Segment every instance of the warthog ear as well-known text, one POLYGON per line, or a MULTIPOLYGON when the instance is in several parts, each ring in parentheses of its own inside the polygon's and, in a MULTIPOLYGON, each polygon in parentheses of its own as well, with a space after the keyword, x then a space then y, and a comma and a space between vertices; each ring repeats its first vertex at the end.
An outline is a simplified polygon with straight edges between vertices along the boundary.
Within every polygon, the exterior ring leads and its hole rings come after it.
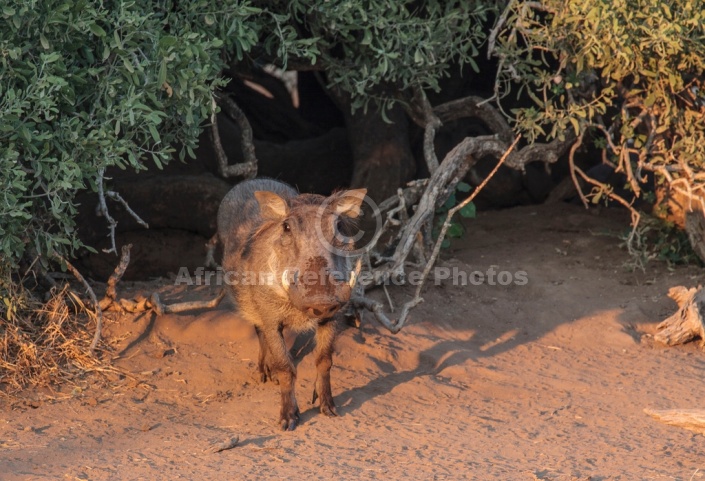
POLYGON ((343 191, 335 194, 336 199, 334 203, 335 212, 341 215, 353 218, 357 218, 361 212, 361 205, 368 189, 356 189, 343 191))
POLYGON ((255 191, 254 195, 258 202, 260 209, 261 218, 272 220, 282 220, 288 215, 289 211, 286 201, 276 194, 268 191, 255 191))

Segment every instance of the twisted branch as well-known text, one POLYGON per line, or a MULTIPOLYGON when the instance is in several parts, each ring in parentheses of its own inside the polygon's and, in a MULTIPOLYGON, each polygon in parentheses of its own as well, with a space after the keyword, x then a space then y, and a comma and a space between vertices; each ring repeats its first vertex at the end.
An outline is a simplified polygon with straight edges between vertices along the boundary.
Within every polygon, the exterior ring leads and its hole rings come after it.
POLYGON ((230 97, 221 93, 215 93, 212 100, 211 125, 211 137, 218 162, 219 172, 224 177, 233 177, 242 176, 246 178, 254 178, 257 174, 257 161, 253 141, 253 134, 251 126, 244 113, 230 97), (242 149, 244 162, 232 165, 228 165, 228 160, 220 139, 216 110, 216 106, 220 106, 239 126, 241 133, 241 137, 242 149))

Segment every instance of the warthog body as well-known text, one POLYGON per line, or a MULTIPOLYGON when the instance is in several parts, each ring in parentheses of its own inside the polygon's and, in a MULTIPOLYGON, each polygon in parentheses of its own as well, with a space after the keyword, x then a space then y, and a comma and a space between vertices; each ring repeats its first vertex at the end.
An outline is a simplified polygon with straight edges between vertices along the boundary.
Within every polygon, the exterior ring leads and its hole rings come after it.
POLYGON ((218 214, 218 236, 223 248, 222 266, 228 281, 226 288, 237 305, 243 317, 255 326, 260 345, 258 368, 262 381, 277 378, 281 391, 280 426, 289 431, 296 427, 299 411, 295 395, 296 370, 281 333, 285 327, 299 331, 316 329, 315 363, 317 372, 313 399, 320 398, 320 412, 330 416, 337 415, 331 392, 330 373, 336 329, 335 315, 349 300, 359 269, 349 255, 355 245, 342 234, 349 228, 350 220, 358 217, 365 190, 342 191, 327 197, 310 194, 299 194, 289 185, 269 179, 257 179, 243 182, 234 187, 222 201, 218 214))

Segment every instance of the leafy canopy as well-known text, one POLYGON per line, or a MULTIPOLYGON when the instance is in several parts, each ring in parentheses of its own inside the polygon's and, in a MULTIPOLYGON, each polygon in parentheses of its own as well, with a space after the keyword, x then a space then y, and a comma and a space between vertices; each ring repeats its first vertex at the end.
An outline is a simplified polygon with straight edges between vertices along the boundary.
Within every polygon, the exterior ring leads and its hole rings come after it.
POLYGON ((96 190, 100 172, 109 167, 146 169, 148 161, 158 168, 171 159, 178 144, 180 159, 193 154, 200 128, 211 113, 213 91, 224 84, 220 71, 230 62, 276 63, 285 66, 291 60, 325 70, 331 84, 353 94, 358 107, 381 95, 374 88, 382 83, 400 90, 414 86, 438 89, 438 79, 447 73, 451 60, 470 63, 484 37, 480 24, 487 8, 477 1, 319 1, 307 0, 255 2, 245 0, 145 1, 102 2, 55 0, 37 1, 9 0, 0 8, 0 179, 0 251, 2 262, 14 267, 25 253, 44 255, 72 252, 81 245, 75 232, 76 194, 83 189, 96 190))

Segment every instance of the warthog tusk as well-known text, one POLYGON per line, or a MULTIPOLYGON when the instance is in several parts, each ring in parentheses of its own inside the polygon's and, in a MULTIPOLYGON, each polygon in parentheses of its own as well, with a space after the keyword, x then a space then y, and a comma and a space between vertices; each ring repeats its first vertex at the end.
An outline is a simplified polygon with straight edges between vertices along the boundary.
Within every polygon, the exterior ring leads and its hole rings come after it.
POLYGON ((288 271, 289 270, 284 270, 281 277, 282 285, 284 288, 284 289, 288 291, 289 286, 288 271))
POLYGON ((360 257, 357 262, 354 270, 350 272, 350 278, 349 283, 348 283, 351 288, 354 288, 356 281, 361 269, 361 263, 362 259, 360 257))

